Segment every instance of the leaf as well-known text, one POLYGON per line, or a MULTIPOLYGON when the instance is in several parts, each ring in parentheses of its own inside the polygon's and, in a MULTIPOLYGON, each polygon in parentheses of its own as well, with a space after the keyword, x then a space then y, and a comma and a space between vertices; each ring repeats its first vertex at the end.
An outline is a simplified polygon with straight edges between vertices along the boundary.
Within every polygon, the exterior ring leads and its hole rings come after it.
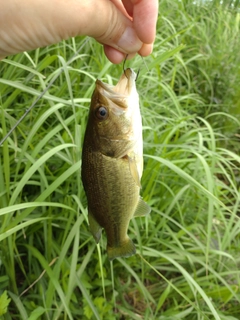
POLYGON ((8 298, 7 293, 7 291, 4 291, 0 297, 0 316, 6 313, 7 312, 7 308, 11 300, 12 299, 8 298))
POLYGON ((45 310, 43 307, 38 307, 34 310, 33 310, 28 320, 36 320, 40 318, 40 316, 44 314, 45 310))

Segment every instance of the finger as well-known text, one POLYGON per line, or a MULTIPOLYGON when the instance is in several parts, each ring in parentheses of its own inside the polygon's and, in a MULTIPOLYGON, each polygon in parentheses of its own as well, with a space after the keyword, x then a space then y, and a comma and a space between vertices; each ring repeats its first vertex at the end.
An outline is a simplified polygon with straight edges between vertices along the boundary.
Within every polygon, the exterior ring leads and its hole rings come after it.
POLYGON ((139 39, 133 27, 132 21, 123 13, 109 0, 100 0, 96 1, 92 0, 50 0, 43 0, 39 1, 25 0, 20 1, 14 0, 8 0, 1 3, 0 18, 0 57, 4 56, 49 45, 74 36, 81 35, 86 35, 94 37, 97 41, 112 47, 124 53, 136 53, 142 47, 142 43, 139 39))
POLYGON ((145 57, 151 54, 153 50, 153 44, 143 44, 142 48, 140 49, 138 53, 142 56, 145 57))
POLYGON ((131 0, 122 0, 123 5, 130 17, 133 17, 133 4, 131 0))
MULTIPOLYGON (((133 16, 129 15, 129 14, 127 10, 127 6, 126 8, 123 2, 124 1, 118 0, 110 0, 118 9, 120 11, 127 17, 131 19, 129 20, 133 20, 130 18, 133 16)), ((128 1, 127 1, 128 3, 130 2, 128 1)))
MULTIPOLYGON (((142 42, 138 37, 131 20, 123 6, 119 4, 119 0, 104 0, 96 2, 98 3, 102 2, 102 4, 99 8, 101 15, 98 14, 94 17, 97 28, 92 25, 92 31, 90 30, 87 34, 93 37, 102 44, 110 46, 121 52, 130 54, 138 52, 142 46, 142 42)), ((98 12, 98 9, 93 10, 98 12)))
POLYGON ((154 42, 156 30, 156 26, 158 11, 158 0, 122 0, 125 8, 128 13, 133 19, 133 24, 138 36, 143 43, 147 43, 149 44, 154 42))
MULTIPOLYGON (((120 63, 125 59, 126 56, 127 55, 117 50, 112 47, 105 45, 104 46, 104 50, 105 54, 110 61, 115 64, 119 64, 120 63)), ((153 44, 143 44, 142 48, 140 49, 138 53, 143 57, 145 57, 151 54, 153 49, 153 44)), ((128 54, 128 59, 132 59, 135 55, 136 54, 128 54)))
POLYGON ((112 63, 117 64, 121 63, 124 60, 125 54, 121 52, 114 48, 107 45, 104 45, 104 51, 106 56, 112 63))
MULTIPOLYGON (((110 61, 115 64, 119 64, 120 63, 125 59, 126 55, 126 54, 123 53, 112 47, 105 45, 104 46, 104 50, 105 54, 110 61)), ((128 59, 134 58, 135 54, 128 54, 128 59)))

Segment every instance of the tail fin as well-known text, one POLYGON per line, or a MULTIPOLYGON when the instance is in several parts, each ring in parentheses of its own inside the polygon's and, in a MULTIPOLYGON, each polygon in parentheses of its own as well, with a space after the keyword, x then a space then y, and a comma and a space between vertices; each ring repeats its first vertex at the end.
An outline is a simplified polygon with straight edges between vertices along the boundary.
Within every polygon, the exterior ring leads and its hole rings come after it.
POLYGON ((118 246, 116 247, 111 247, 107 246, 107 253, 109 260, 112 260, 119 257, 128 257, 133 255, 136 253, 136 249, 135 246, 130 238, 128 237, 127 239, 118 246))

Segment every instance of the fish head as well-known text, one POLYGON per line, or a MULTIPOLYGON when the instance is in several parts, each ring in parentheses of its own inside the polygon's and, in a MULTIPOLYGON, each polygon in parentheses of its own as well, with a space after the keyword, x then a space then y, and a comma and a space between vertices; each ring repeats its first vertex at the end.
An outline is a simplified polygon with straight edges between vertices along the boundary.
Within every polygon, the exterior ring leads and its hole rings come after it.
POLYGON ((135 84, 136 78, 136 73, 131 69, 129 68, 125 70, 116 86, 112 86, 96 79, 96 86, 92 97, 88 125, 90 131, 91 129, 92 140, 96 149, 105 155, 119 158, 124 155, 129 148, 136 143, 136 141, 142 134, 142 126, 139 105, 139 99, 135 84))

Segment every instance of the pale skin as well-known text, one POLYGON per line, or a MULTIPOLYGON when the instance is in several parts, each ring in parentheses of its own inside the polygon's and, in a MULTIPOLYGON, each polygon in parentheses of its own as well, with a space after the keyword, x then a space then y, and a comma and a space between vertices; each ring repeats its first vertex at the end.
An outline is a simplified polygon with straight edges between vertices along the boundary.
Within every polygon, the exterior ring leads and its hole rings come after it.
POLYGON ((108 59, 113 63, 119 63, 124 59, 127 53, 131 57, 138 53, 143 56, 147 56, 152 52, 153 44, 155 38, 158 9, 158 0, 48 0, 5 0, 1 1, 0 18, 0 60, 7 56, 57 43, 62 40, 81 35, 89 36, 95 39, 104 46, 104 51, 108 59))

